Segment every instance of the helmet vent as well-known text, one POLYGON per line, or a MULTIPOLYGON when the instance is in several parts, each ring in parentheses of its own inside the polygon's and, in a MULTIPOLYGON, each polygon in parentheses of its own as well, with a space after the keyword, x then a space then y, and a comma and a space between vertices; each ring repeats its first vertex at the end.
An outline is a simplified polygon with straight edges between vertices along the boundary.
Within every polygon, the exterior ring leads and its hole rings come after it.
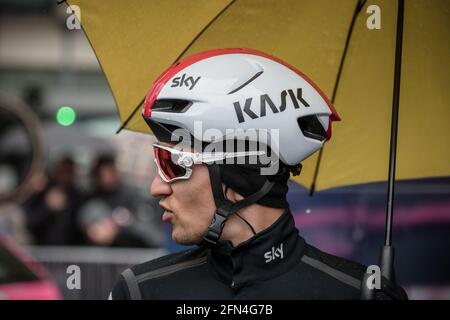
POLYGON ((326 140, 327 136, 326 132, 319 120, 318 120, 316 116, 312 115, 313 116, 307 116, 298 118, 297 121, 300 128, 304 136, 310 138, 322 141, 326 140))
POLYGON ((232 94, 240 90, 246 86, 260 76, 264 71, 259 71, 248 80, 244 83, 238 87, 229 92, 228 95, 231 94, 232 94))
POLYGON ((152 107, 152 111, 163 112, 182 113, 188 110, 189 108, 192 104, 192 102, 186 100, 170 99, 158 99, 160 100, 156 100, 152 107))

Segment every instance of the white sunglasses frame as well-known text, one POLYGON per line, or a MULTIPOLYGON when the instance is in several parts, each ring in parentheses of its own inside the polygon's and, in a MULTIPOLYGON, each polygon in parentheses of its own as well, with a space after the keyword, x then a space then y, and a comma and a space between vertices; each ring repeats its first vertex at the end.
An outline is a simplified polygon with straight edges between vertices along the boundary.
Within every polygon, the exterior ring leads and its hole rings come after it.
POLYGON ((194 153, 181 151, 180 150, 154 143, 152 148, 160 148, 167 151, 171 152, 172 161, 186 170, 185 175, 180 177, 176 177, 172 179, 167 179, 162 171, 158 162, 156 158, 154 160, 158 169, 158 174, 163 181, 167 183, 171 183, 178 180, 186 180, 190 178, 192 174, 192 166, 196 164, 210 164, 215 162, 232 158, 237 158, 247 156, 260 156, 267 153, 264 151, 255 151, 233 152, 219 152, 209 153, 211 152, 203 153, 198 152, 194 153), (176 155, 176 159, 172 158, 176 155))

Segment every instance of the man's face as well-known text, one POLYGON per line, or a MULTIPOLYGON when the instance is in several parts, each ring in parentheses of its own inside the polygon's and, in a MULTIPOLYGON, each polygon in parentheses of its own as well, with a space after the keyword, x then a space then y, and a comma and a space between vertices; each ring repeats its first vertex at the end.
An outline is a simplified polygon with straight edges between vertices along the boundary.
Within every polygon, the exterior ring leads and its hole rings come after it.
POLYGON ((119 181, 117 172, 115 166, 112 164, 104 164, 99 168, 98 175, 98 179, 100 187, 104 190, 108 191, 112 191, 116 189, 118 185, 119 181))
POLYGON ((214 200, 210 184, 209 173, 206 165, 201 164, 193 166, 192 176, 186 180, 179 180, 169 184, 163 181, 157 173, 151 185, 151 195, 158 197, 163 197, 159 204, 165 209, 162 219, 172 224, 172 239, 178 243, 183 244, 192 244, 199 243, 205 234, 208 227, 212 220, 215 207, 214 200))

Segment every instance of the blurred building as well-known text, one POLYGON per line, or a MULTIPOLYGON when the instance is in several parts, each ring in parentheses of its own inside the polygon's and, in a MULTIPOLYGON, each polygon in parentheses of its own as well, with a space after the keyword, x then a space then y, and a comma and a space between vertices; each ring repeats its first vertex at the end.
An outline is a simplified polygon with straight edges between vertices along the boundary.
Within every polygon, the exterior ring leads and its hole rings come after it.
MULTIPOLYGON (((149 185, 155 172, 153 166, 152 137, 124 130, 116 136, 116 131, 120 125, 114 99, 96 58, 82 29, 70 30, 65 23, 68 17, 67 4, 54 0, 0 0, 0 173, 0 236, 5 236, 17 244, 33 244, 33 234, 25 232, 30 223, 23 202, 35 200, 40 204, 42 216, 32 222, 42 230, 62 225, 73 226, 78 223, 77 217, 52 219, 63 212, 68 199, 61 194, 61 183, 55 175, 62 175, 55 172, 61 159, 69 158, 74 161, 74 182, 82 194, 89 194, 93 188, 90 173, 94 160, 102 154, 110 154, 116 156, 116 165, 123 184, 127 186, 142 199, 141 209, 135 213, 141 233, 151 233, 152 246, 164 247, 166 237, 165 230, 161 225, 158 201, 149 195, 149 185), (31 182, 25 197, 3 200, 2 193, 25 179, 35 156, 30 134, 17 120, 2 108, 2 103, 10 103, 11 108, 20 101, 25 104, 21 108, 37 116, 34 139, 43 147, 39 154, 43 174, 31 182), (35 198, 50 187, 50 195, 42 194, 40 200, 35 198), (48 213, 50 220, 45 217, 45 210, 51 210, 58 213, 48 213), (50 203, 50 209, 41 205, 50 203), (60 111, 69 111, 69 115, 60 111)), ((154 255, 152 249, 141 249, 138 261, 121 259, 128 249, 76 247, 53 249, 47 246, 42 247, 25 247, 32 251, 37 259, 43 262, 64 293, 64 298, 105 298, 119 272, 130 263, 141 262, 154 255), (69 264, 78 264, 85 272, 84 292, 69 292, 65 286, 66 269, 69 264), (70 261, 62 256, 75 258, 70 261), (88 262, 84 261, 86 257, 91 257, 88 262), (50 253, 52 259, 47 259, 50 253)), ((11 262, 0 258, 0 269, 11 262)), ((66 229, 60 228, 59 234, 65 235, 66 229)), ((9 283, 6 276, 1 283, 9 283)), ((53 245, 64 244, 55 242, 53 237, 53 245)), ((75 202, 80 202, 82 198, 76 198, 75 202)), ((165 251, 156 251, 160 255, 165 251)))
MULTIPOLYGON (((147 185, 153 173, 151 148, 152 138, 146 135, 124 131, 118 135, 114 135, 120 125, 114 99, 96 58, 82 29, 69 30, 65 22, 69 16, 66 11, 67 5, 63 3, 58 6, 56 0, 26 0, 20 1, 0 0, 0 94, 23 99, 41 119, 47 167, 52 165, 63 155, 72 155, 81 166, 81 175, 86 174, 89 163, 99 152, 112 151, 117 152, 119 169, 127 179, 143 188, 147 185), (63 126, 57 120, 57 114, 62 106, 72 107, 76 119, 70 126, 63 126)), ((9 143, 17 148, 26 142, 13 140, 9 143)))

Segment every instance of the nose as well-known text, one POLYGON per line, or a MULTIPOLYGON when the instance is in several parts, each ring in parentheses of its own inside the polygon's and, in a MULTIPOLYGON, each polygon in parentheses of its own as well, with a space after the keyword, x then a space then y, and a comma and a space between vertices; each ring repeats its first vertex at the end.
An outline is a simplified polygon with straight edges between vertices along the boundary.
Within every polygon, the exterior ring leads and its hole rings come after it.
POLYGON ((156 175, 153 180, 151 185, 150 190, 151 195, 155 197, 166 196, 170 195, 172 193, 172 189, 169 183, 164 182, 159 175, 156 175))

